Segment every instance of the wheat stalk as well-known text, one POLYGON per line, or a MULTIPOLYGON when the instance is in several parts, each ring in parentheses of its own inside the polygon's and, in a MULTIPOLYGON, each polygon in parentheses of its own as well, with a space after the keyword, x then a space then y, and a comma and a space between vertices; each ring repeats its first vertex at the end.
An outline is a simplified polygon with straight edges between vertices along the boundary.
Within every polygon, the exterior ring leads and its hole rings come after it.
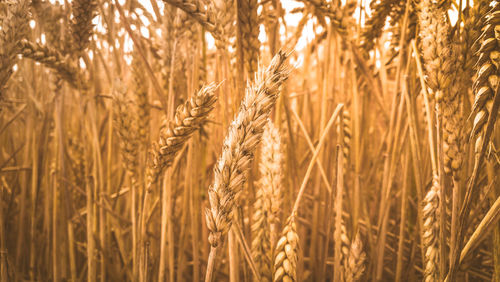
POLYGON ((211 281, 217 248, 229 230, 232 222, 232 213, 236 198, 241 190, 246 179, 245 173, 252 161, 256 147, 260 143, 263 130, 270 112, 274 105, 279 94, 279 88, 289 75, 289 69, 285 63, 288 55, 281 51, 275 55, 268 68, 257 76, 255 83, 248 85, 245 96, 238 113, 228 129, 228 133, 225 139, 221 156, 214 169, 214 182, 208 189, 210 208, 206 210, 206 219, 208 228, 210 232, 209 241, 212 249, 207 270, 206 281, 211 281))

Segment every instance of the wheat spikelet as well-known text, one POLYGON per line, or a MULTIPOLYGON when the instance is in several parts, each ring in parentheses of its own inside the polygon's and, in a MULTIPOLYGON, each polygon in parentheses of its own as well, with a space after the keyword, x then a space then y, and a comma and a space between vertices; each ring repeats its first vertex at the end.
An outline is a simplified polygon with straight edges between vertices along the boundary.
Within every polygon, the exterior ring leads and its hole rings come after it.
POLYGON ((288 220, 283 230, 281 238, 278 240, 277 245, 275 251, 274 266, 273 275, 273 282, 283 281, 284 282, 292 282, 297 281, 296 273, 297 263, 297 251, 299 238, 296 229, 295 218, 293 214, 288 220))
POLYGON ((96 16, 97 2, 96 0, 73 0, 72 5, 73 20, 71 23, 71 29, 73 37, 74 51, 79 54, 85 50, 88 47, 93 31, 92 32, 94 26, 92 22, 93 18, 96 16))
POLYGON ((152 185, 164 169, 171 165, 177 153, 191 136, 200 126, 206 122, 209 114, 213 109, 216 101, 215 91, 217 87, 214 83, 200 89, 192 98, 182 105, 178 106, 176 110, 174 121, 164 122, 165 126, 161 129, 158 144, 155 144, 152 153, 153 155, 148 166, 147 179, 148 187, 152 185))
POLYGON ((2 98, 5 85, 11 76, 13 71, 12 69, 16 61, 16 56, 20 50, 19 43, 26 35, 29 28, 28 25, 28 6, 27 1, 23 0, 7 8, 7 16, 1 21, 0 38, 0 99, 2 98))
POLYGON ((64 57, 57 51, 47 46, 36 43, 29 42, 28 40, 23 39, 20 43, 21 48, 20 52, 24 57, 32 59, 55 71, 59 76, 70 84, 73 88, 80 89, 84 89, 89 88, 83 75, 75 65, 64 57))
POLYGON ((478 152, 481 144, 482 132, 490 114, 493 102, 493 97, 497 89, 499 80, 500 44, 499 45, 500 35, 497 33, 500 28, 500 4, 496 1, 494 7, 488 12, 481 36, 480 35, 481 45, 479 51, 479 57, 477 63, 477 75, 473 87, 475 98, 471 114, 474 118, 473 127, 471 134, 471 138, 476 138, 476 152, 478 152))
POLYGON ((423 205, 423 216, 424 220, 423 231, 423 241, 425 250, 424 267, 424 281, 429 282, 434 281, 438 281, 439 277, 439 248, 438 244, 439 238, 439 206, 441 203, 440 188, 438 179, 433 179, 432 187, 425 196, 423 205))
POLYGON ((450 28, 446 16, 446 8, 438 3, 427 0, 421 3, 421 11, 419 17, 421 29, 422 46, 426 46, 423 50, 423 54, 425 65, 428 85, 434 94, 442 115, 443 133, 443 146, 445 173, 452 174, 457 177, 457 172, 460 168, 462 163, 461 143, 461 120, 459 108, 460 103, 459 99, 460 85, 456 80, 460 77, 459 54, 457 46, 451 42, 449 32, 450 28))
POLYGON ((252 79, 255 72, 257 68, 257 62, 259 54, 260 43, 258 38, 259 32, 259 25, 257 13, 257 0, 239 0, 238 13, 238 22, 241 34, 242 44, 244 55, 245 66, 248 74, 248 78, 252 79))
POLYGON ((214 180, 213 185, 209 187, 208 191, 210 202, 210 209, 206 209, 206 221, 210 231, 209 240, 212 247, 217 248, 229 230, 232 222, 232 213, 235 202, 235 197, 239 194, 246 179, 245 173, 248 169, 253 158, 256 147, 260 143, 265 124, 279 94, 279 87, 288 78, 289 70, 285 63, 287 56, 284 52, 278 52, 271 62, 269 67, 258 76, 254 84, 247 86, 246 94, 241 104, 239 112, 229 127, 223 146, 222 154, 214 169, 214 180))

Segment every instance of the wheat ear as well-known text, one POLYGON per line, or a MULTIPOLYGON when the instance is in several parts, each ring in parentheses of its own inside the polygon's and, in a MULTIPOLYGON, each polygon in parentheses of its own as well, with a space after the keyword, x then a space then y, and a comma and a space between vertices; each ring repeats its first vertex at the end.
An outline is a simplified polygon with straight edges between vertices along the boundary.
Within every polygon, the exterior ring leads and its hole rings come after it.
POLYGON ((137 106, 138 122, 138 126, 139 138, 142 144, 146 144, 148 140, 150 123, 149 101, 148 96, 148 88, 146 75, 143 69, 143 64, 135 50, 132 65, 133 83, 133 87, 137 106))
POLYGON ((345 235, 345 226, 343 226, 343 230, 342 241, 349 243, 348 248, 344 252, 344 258, 343 260, 345 273, 344 274, 346 282, 360 281, 360 280, 364 273, 365 269, 366 254, 363 249, 363 244, 361 240, 359 230, 356 234, 352 243, 348 238, 346 233, 345 235))
POLYGON ((427 83, 435 96, 438 107, 438 113, 442 115, 443 135, 444 169, 447 174, 452 174, 457 178, 457 172, 461 167, 462 162, 461 143, 461 123, 459 93, 461 92, 460 85, 457 81, 461 75, 456 73, 460 73, 458 48, 450 40, 450 25, 447 19, 447 11, 444 6, 430 0, 421 1, 420 24, 421 28, 422 46, 425 46, 423 53, 427 77, 427 83))
POLYGON ((0 98, 3 96, 4 88, 7 82, 11 76, 13 71, 13 67, 16 61, 16 56, 20 50, 19 43, 26 35, 29 29, 28 24, 29 23, 28 16, 28 2, 23 0, 14 5, 8 7, 7 12, 7 16, 1 21, 0 38, 0 98))
POLYGON ((88 47, 93 31, 94 26, 92 22, 93 18, 97 15, 97 0, 73 0, 72 5, 73 20, 71 23, 71 27, 73 38, 74 49, 77 53, 81 53, 88 47))
POLYGON ((258 184, 257 199, 254 205, 255 211, 253 216, 252 233, 252 253, 257 269, 260 273, 262 281, 271 281, 272 275, 272 251, 271 246, 274 246, 276 239, 275 231, 278 220, 280 201, 281 179, 281 163, 280 140, 279 133, 272 122, 268 120, 262 137, 263 143, 261 154, 261 160, 259 164, 259 169, 261 176, 258 184))
POLYGON ((193 132, 206 122, 209 114, 213 109, 216 101, 215 90, 219 87, 214 84, 203 87, 190 99, 185 103, 177 107, 173 121, 163 122, 165 123, 160 132, 158 143, 153 145, 152 156, 148 165, 147 178, 147 186, 150 187, 156 180, 163 170, 171 165, 177 153, 191 136, 193 132))
POLYGON ((211 252, 207 268, 206 281, 211 281, 217 248, 231 227, 233 208, 235 204, 235 199, 241 190, 246 179, 245 172, 249 169, 256 147, 260 143, 265 124, 279 94, 279 88, 289 75, 289 69, 285 63, 288 56, 280 50, 272 60, 269 67, 260 73, 253 84, 247 86, 245 96, 238 113, 229 128, 223 146, 222 154, 214 169, 214 182, 208 189, 210 208, 206 210, 206 219, 208 228, 210 232, 208 240, 211 246, 211 252))
POLYGON ((297 281, 296 273, 297 263, 297 250, 299 238, 296 229, 295 218, 295 214, 288 219, 286 224, 283 230, 282 235, 278 241, 275 251, 274 265, 273 276, 273 282, 283 281, 284 282, 292 282, 297 281))
POLYGON ((259 34, 259 23, 258 19, 257 12, 258 5, 257 0, 238 0, 240 3, 238 11, 238 22, 240 29, 242 46, 243 48, 245 65, 249 79, 252 79, 255 72, 257 68, 257 62, 259 54, 260 43, 258 38, 259 34))
POLYGON ((439 224, 439 217, 440 193, 440 188, 438 179, 436 177, 433 181, 431 189, 429 190, 424 199, 423 214, 424 220, 423 231, 423 239, 425 252, 424 265, 424 281, 428 282, 433 281, 439 281, 439 231, 440 233, 439 224))
POLYGON ((211 33, 215 40, 220 42, 224 42, 224 38, 222 28, 215 12, 215 7, 214 9, 213 3, 209 3, 205 8, 201 1, 191 0, 163 0, 164 2, 169 4, 182 10, 202 25, 207 31, 211 33))
POLYGON ((494 6, 487 14, 482 33, 480 37, 481 42, 481 46, 479 50, 479 56, 477 64, 478 68, 477 75, 473 87, 475 98, 471 114, 474 118, 473 127, 471 134, 472 138, 476 137, 476 152, 478 152, 482 143, 482 137, 485 125, 491 112, 493 104, 493 97, 497 90, 499 83, 499 72, 500 46, 499 42, 500 38, 498 31, 500 28, 500 4, 496 1, 494 6))
POLYGON ((20 53, 25 57, 36 61, 55 71, 57 75, 69 83, 73 88, 80 89, 86 89, 88 86, 83 74, 79 70, 76 65, 72 64, 69 60, 61 55, 58 51, 47 46, 36 43, 32 43, 25 39, 20 41, 20 53))

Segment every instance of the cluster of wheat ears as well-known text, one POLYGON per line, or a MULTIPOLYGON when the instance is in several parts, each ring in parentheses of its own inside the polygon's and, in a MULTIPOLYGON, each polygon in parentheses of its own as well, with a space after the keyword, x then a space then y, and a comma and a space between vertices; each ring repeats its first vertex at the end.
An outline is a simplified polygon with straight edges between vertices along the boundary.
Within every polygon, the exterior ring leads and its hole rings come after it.
POLYGON ((262 281, 500 281, 500 122, 496 122, 500 105, 500 2, 480 0, 346 0, 0 0, 0 281, 262 281))

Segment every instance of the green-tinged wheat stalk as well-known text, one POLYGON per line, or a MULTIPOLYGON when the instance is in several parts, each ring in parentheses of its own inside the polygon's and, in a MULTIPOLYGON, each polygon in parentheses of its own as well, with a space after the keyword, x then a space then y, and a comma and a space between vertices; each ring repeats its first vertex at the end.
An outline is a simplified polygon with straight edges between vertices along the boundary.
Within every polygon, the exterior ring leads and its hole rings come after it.
POLYGON ((278 52, 271 62, 269 67, 259 74, 255 82, 247 87, 245 96, 238 113, 229 128, 224 143, 221 156, 214 170, 215 178, 213 183, 208 190, 211 208, 206 210, 207 225, 210 231, 209 240, 212 247, 217 247, 222 241, 224 236, 229 230, 232 220, 232 213, 235 203, 235 199, 241 190, 246 179, 245 173, 249 168, 257 146, 260 142, 266 122, 279 94, 279 88, 288 77, 289 69, 285 63, 287 56, 284 52, 278 52))
POLYGON ((85 50, 89 46, 92 35, 94 26, 92 22, 94 18, 97 14, 97 0, 74 0, 72 3, 72 7, 73 19, 71 23, 71 28, 73 39, 74 50, 78 55, 85 50))
POLYGON ((427 78, 427 83, 431 90, 438 104, 439 113, 442 117, 443 133, 443 137, 444 166, 446 174, 452 174, 457 177, 457 173, 462 164, 461 141, 461 132, 460 99, 460 95, 463 91, 457 81, 460 77, 459 73, 462 69, 459 65, 459 51, 457 46, 450 41, 450 26, 447 20, 446 5, 441 5, 429 0, 421 1, 421 9, 419 17, 421 30, 423 53, 427 78))
POLYGON ((483 28, 483 32, 480 37, 481 46, 479 50, 479 57, 477 63, 477 75, 473 87, 475 98, 471 114, 474 118, 473 127, 471 134, 471 138, 476 138, 476 152, 478 152, 482 143, 482 137, 486 123, 491 112, 493 104, 493 97, 497 90, 499 83, 500 51, 500 43, 499 45, 500 35, 497 30, 500 30, 500 4, 496 1, 493 7, 488 13, 483 28))
POLYGON ((432 186, 425 196, 423 204, 423 216, 424 220, 423 231, 423 238, 425 254, 424 261, 424 282, 439 281, 439 234, 440 230, 439 225, 439 205, 441 204, 440 187, 437 179, 433 179, 432 186))
POLYGON ((255 211, 253 215, 252 234, 252 253, 257 269, 260 273, 261 277, 261 281, 271 281, 272 277, 272 251, 271 246, 274 246, 276 239, 275 233, 277 228, 280 204, 281 178, 281 163, 280 140, 279 134, 273 123, 269 120, 266 124, 262 138, 263 144, 261 154, 261 160, 259 164, 259 169, 261 177, 258 183, 257 199, 254 205, 255 211))
POLYGON ((283 281, 284 282, 292 282, 297 281, 296 270, 297 272, 297 251, 299 239, 297 232, 295 221, 295 217, 293 214, 288 220, 283 230, 282 235, 278 241, 275 251, 274 263, 273 278, 273 282, 283 281))
POLYGON ((4 96, 3 93, 6 85, 13 72, 13 67, 16 61, 16 56, 19 52, 20 48, 19 44, 22 39, 26 36, 29 29, 28 22, 29 24, 28 9, 28 1, 24 0, 20 0, 17 4, 13 4, 7 8, 7 16, 1 21, 0 38, 0 99, 4 96))
POLYGON ((148 165, 147 178, 147 186, 150 187, 157 179, 163 170, 171 165, 175 157, 178 152, 191 136, 193 132, 206 122, 209 114, 213 110, 216 100, 215 91, 217 87, 214 83, 203 87, 192 97, 182 105, 177 107, 173 121, 164 122, 165 126, 161 129, 158 143, 153 144, 152 157, 148 165))
POLYGON ((47 46, 36 43, 29 42, 28 40, 23 39, 20 43, 20 52, 23 56, 23 57, 32 59, 55 71, 56 74, 70 84, 74 89, 84 89, 88 88, 88 84, 83 75, 74 63, 61 55, 58 51, 47 46))

